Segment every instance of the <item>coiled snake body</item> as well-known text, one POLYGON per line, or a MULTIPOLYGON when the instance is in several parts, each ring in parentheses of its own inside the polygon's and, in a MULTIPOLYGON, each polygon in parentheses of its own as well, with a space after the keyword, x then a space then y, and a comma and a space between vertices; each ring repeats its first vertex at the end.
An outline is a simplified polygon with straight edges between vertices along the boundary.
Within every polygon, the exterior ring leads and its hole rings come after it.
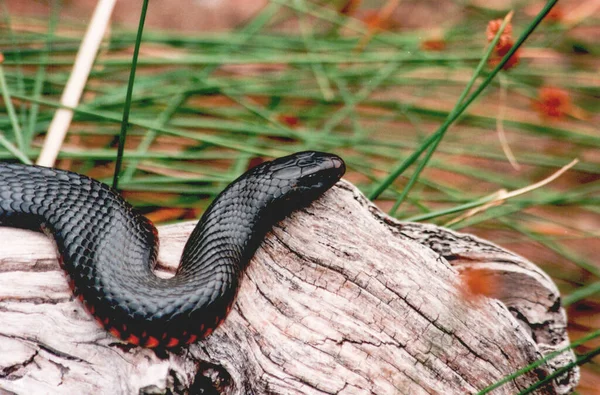
POLYGON ((156 229, 148 219, 138 213, 113 190, 105 184, 72 172, 26 165, 0 163, 0 225, 39 229, 41 225, 52 233, 56 242, 63 266, 73 290, 99 322, 114 335, 128 342, 148 347, 172 347, 193 342, 210 334, 226 316, 234 300, 243 271, 265 235, 273 225, 295 209, 310 203, 339 180, 345 171, 344 162, 335 155, 316 152, 302 152, 261 164, 241 176, 226 188, 207 209, 187 241, 176 276, 166 279, 156 277, 153 272, 158 250, 156 229))

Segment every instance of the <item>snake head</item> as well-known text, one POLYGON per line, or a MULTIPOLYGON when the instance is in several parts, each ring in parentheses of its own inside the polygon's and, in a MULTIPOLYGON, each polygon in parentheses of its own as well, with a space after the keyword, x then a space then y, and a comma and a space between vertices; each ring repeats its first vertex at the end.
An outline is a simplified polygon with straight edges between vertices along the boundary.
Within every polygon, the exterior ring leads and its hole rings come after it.
POLYGON ((269 169, 272 179, 277 179, 281 181, 281 184, 287 184, 290 194, 303 196, 310 195, 311 197, 320 195, 335 184, 341 178, 345 172, 345 162, 338 156, 333 154, 313 151, 305 151, 277 159, 270 163, 269 169))

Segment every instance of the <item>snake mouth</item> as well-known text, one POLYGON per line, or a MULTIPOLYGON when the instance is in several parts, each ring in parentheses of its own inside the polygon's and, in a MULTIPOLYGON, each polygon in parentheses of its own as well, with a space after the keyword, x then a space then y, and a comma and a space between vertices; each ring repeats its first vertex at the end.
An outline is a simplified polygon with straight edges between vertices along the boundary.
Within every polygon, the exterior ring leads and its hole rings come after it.
POLYGON ((338 156, 326 153, 315 152, 315 156, 313 159, 314 163, 306 168, 302 167, 302 178, 307 177, 312 179, 317 178, 321 179, 323 183, 331 186, 340 179, 345 174, 346 168, 344 161, 338 156))
POLYGON ((346 170, 346 166, 344 162, 340 157, 336 156, 332 156, 331 160, 332 164, 332 169, 337 170, 336 174, 339 174, 338 179, 339 180, 345 174, 346 170))
POLYGON ((344 174, 346 169, 344 161, 339 157, 337 156, 333 157, 333 155, 331 159, 333 163, 333 167, 337 169, 341 169, 344 174))

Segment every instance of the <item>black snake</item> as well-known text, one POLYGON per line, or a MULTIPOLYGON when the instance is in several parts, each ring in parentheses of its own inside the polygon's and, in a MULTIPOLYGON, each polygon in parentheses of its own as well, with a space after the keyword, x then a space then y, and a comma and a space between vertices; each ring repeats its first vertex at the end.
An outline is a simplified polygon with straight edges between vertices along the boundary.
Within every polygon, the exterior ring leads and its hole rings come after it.
POLYGON ((54 236, 64 269, 74 292, 83 301, 87 308, 109 332, 128 342, 148 347, 173 347, 193 342, 210 334, 226 316, 232 305, 244 270, 265 235, 273 225, 295 209, 307 205, 336 183, 345 172, 344 162, 338 156, 317 152, 301 152, 262 164, 248 171, 233 182, 213 201, 196 226, 185 247, 176 276, 166 279, 153 275, 158 250, 156 229, 148 219, 138 213, 116 192, 106 185, 88 177, 67 171, 27 165, 0 163, 0 225, 34 229, 45 228, 54 236))

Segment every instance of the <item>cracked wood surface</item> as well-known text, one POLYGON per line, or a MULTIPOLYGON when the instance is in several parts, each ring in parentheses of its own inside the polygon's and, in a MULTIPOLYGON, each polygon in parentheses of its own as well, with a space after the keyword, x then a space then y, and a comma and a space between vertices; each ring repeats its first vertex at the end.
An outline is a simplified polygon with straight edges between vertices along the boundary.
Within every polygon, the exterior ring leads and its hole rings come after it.
MULTIPOLYGON (((71 294, 57 261, 53 243, 41 233, 0 227, 0 393, 34 394, 113 393, 200 393, 215 388, 212 393, 237 394, 472 394, 553 351, 567 346, 566 319, 556 287, 547 275, 530 262, 488 242, 431 225, 399 222, 383 214, 352 185, 342 181, 314 204, 283 221, 270 233, 250 264, 233 309, 226 321, 207 340, 167 353, 124 345, 100 328, 71 294), (471 299, 463 292, 459 271, 476 270, 501 284, 493 298, 471 299)), ((194 222, 159 227, 161 269, 173 272, 194 222)), ((575 359, 569 351, 494 391, 499 394, 514 394, 575 359)), ((576 369, 557 379, 537 393, 558 394, 571 392, 579 379, 576 369)))

